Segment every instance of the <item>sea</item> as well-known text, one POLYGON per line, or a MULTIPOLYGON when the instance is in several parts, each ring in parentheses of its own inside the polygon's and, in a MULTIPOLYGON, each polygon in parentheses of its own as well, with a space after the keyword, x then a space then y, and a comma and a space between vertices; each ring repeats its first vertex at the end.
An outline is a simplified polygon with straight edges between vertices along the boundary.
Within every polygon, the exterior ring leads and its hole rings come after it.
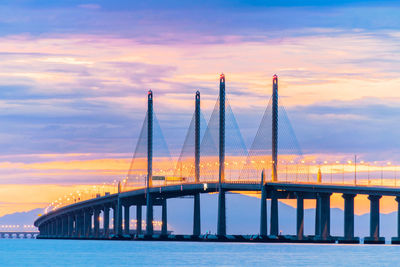
POLYGON ((184 242, 162 242, 128 241, 61 240, 9 239, 0 239, 0 266, 119 266, 292 266, 400 266, 400 246, 392 245, 349 245, 327 244, 281 244, 249 243, 218 243, 184 242))

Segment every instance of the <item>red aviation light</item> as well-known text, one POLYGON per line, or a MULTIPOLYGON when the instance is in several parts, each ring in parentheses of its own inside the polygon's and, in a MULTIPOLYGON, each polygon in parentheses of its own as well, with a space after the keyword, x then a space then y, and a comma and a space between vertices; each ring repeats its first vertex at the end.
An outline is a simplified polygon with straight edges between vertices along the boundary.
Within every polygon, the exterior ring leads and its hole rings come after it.
POLYGON ((226 78, 225 77, 223 73, 220 75, 220 79, 226 78))
POLYGON ((275 73, 273 76, 273 83, 272 81, 273 85, 273 86, 277 86, 278 84, 278 77, 275 73))

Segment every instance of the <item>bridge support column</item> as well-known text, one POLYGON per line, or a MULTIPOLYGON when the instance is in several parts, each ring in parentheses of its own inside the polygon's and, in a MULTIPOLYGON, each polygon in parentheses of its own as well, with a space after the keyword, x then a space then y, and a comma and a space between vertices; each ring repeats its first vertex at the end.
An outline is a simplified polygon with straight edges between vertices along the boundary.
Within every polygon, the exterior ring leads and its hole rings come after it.
POLYGON ((64 235, 64 231, 63 233, 64 227, 64 219, 62 215, 61 215, 59 219, 58 220, 58 237, 63 237, 64 235))
POLYGON ((56 237, 58 233, 57 232, 57 220, 56 218, 53 222, 53 237, 56 237))
POLYGON ((53 234, 52 230, 53 231, 52 225, 53 226, 52 220, 51 222, 49 222, 47 226, 48 230, 48 236, 52 236, 53 234))
POLYGON ((58 221, 57 230, 57 236, 59 237, 63 237, 63 217, 61 216, 56 220, 58 221))
POLYGON ((118 233, 118 215, 117 206, 116 204, 112 207, 113 211, 113 236, 116 236, 118 233))
POLYGON ((299 193, 296 193, 297 200, 297 204, 296 221, 297 221, 296 225, 296 229, 297 239, 299 240, 303 240, 304 236, 304 199, 303 194, 298 192, 299 193))
POLYGON ((56 237, 57 233, 57 219, 54 219, 52 222, 52 236, 55 237, 56 237))
POLYGON ((78 228, 79 230, 78 221, 78 214, 74 213, 73 216, 74 225, 73 236, 74 238, 78 237, 78 228))
POLYGON ((136 234, 138 235, 142 234, 142 206, 140 205, 136 205, 136 234))
POLYGON ((267 195, 266 188, 265 184, 262 184, 261 193, 261 202, 260 221, 260 235, 262 236, 266 236, 268 235, 267 216, 267 195))
POLYGON ((81 210, 81 213, 80 211, 77 218, 78 220, 78 237, 80 237, 80 238, 84 236, 84 216, 81 210))
POLYGON ((96 206, 93 210, 93 223, 94 229, 93 234, 95 238, 99 238, 100 236, 100 224, 99 220, 100 214, 100 209, 97 207, 96 206))
MULTIPOLYGON (((153 235, 154 231, 153 230, 153 199, 152 195, 148 192, 147 194, 146 203, 146 235, 150 235, 149 236, 153 235)), ((147 190, 149 190, 148 188, 147 190)))
POLYGON ((40 232, 40 236, 48 236, 48 225, 46 222, 43 227, 43 232, 40 232))
POLYGON ((55 236, 58 237, 60 236, 60 220, 57 216, 55 219, 55 236))
POLYGON ((116 204, 115 203, 114 214, 114 235, 118 237, 122 236, 122 205, 119 197, 118 200, 116 204))
POLYGON ((57 217, 56 220, 56 237, 61 237, 62 235, 62 221, 60 217, 57 217))
POLYGON ((270 226, 270 235, 277 236, 278 236, 279 232, 279 227, 278 208, 278 200, 277 193, 276 191, 272 191, 271 199, 271 203, 270 226))
POLYGON ((85 237, 89 237, 91 236, 92 224, 92 211, 88 209, 84 211, 84 231, 83 236, 85 237))
POLYGON ((80 224, 79 218, 79 214, 77 213, 73 216, 75 216, 75 226, 74 233, 74 237, 79 237, 79 222, 80 224))
POLYGON ((110 212, 110 208, 108 206, 104 206, 104 210, 103 214, 104 218, 103 222, 103 235, 105 238, 109 238, 109 232, 110 226, 109 228, 110 212))
POLYGON ((194 195, 194 204, 193 223, 193 235, 197 236, 201 234, 201 227, 200 208, 200 195, 201 194, 197 193, 195 194, 194 195))
POLYGON ((44 222, 39 228, 39 235, 41 236, 45 236, 46 234, 46 225, 44 222))
POLYGON ((79 226, 78 221, 79 223, 78 214, 76 213, 73 214, 74 220, 74 226, 73 237, 75 237, 75 238, 79 236, 79 226))
POLYGON ((220 184, 220 190, 218 196, 218 216, 217 235, 220 236, 225 236, 226 234, 226 193, 222 188, 220 184))
POLYGON ((396 200, 398 208, 397 211, 397 236, 392 238, 391 244, 400 244, 400 196, 396 196, 395 200, 396 200))
POLYGON ((320 199, 317 193, 316 200, 315 217, 315 238, 316 238, 321 235, 320 226, 320 199))
POLYGON ((39 235, 43 236, 47 236, 48 235, 47 232, 48 228, 47 230, 47 224, 44 224, 42 228, 42 230, 39 235))
POLYGON ((324 241, 328 240, 330 237, 330 199, 331 193, 318 193, 320 201, 320 220, 319 218, 320 224, 319 228, 320 232, 320 239, 324 241))
POLYGON ((39 235, 41 236, 45 236, 46 234, 46 225, 44 222, 39 229, 39 235))
POLYGON ((379 220, 380 218, 379 201, 382 196, 371 195, 367 198, 370 200, 370 235, 369 237, 365 237, 364 242, 365 244, 375 243, 377 244, 384 243, 385 239, 384 238, 379 236, 379 224, 380 224, 379 220))
POLYGON ((166 235, 168 234, 167 229, 167 200, 165 197, 162 201, 162 222, 161 235, 167 236, 166 235))
POLYGON ((344 199, 344 238, 339 240, 339 243, 359 243, 359 239, 354 237, 354 199, 356 195, 354 194, 343 194, 342 196, 344 199))
POLYGON ((129 204, 125 204, 127 205, 124 205, 124 234, 126 235, 130 235, 130 208, 129 204))
POLYGON ((46 222, 43 227, 43 232, 40 232, 40 235, 43 236, 48 236, 48 225, 46 222))
POLYGON ((46 224, 46 230, 47 236, 51 236, 52 233, 51 232, 52 228, 51 230, 51 222, 50 222, 46 224))
POLYGON ((69 232, 68 229, 69 231, 68 217, 70 216, 66 215, 65 215, 63 219, 63 237, 69 237, 68 232, 69 232))
POLYGON ((68 214, 67 216, 68 226, 68 237, 72 237, 73 235, 73 216, 72 214, 68 214))

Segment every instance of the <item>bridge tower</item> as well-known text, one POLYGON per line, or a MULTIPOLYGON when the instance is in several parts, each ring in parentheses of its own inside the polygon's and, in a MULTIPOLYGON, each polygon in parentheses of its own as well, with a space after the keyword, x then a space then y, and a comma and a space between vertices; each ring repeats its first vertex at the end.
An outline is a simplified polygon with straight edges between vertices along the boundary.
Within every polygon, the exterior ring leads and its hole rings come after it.
MULTIPOLYGON (((273 76, 273 81, 272 104, 272 181, 274 182, 278 180, 277 170, 278 158, 278 77, 275 73, 273 76)), ((271 191, 271 203, 270 226, 270 234, 277 236, 279 233, 279 229, 278 206, 278 199, 276 191, 271 191)))
POLYGON ((150 193, 150 189, 152 186, 152 165, 153 143, 153 94, 150 89, 148 92, 148 109, 147 114, 148 118, 147 123, 148 123, 147 128, 147 180, 146 206, 146 235, 153 235, 153 204, 152 197, 150 193))
POLYGON ((272 181, 277 181, 278 179, 277 171, 278 157, 278 76, 275 74, 273 77, 273 82, 272 103, 272 181))
POLYGON ((222 187, 225 180, 225 78, 224 74, 221 74, 220 77, 219 103, 219 186, 218 209, 218 216, 217 235, 224 236, 226 235, 226 203, 225 192, 222 187))
MULTIPOLYGON (((195 97, 195 182, 199 184, 200 178, 200 93, 201 92, 197 91, 195 97)), ((200 195, 201 194, 197 193, 194 196, 194 203, 193 226, 193 235, 200 235, 201 233, 200 207, 200 195)))

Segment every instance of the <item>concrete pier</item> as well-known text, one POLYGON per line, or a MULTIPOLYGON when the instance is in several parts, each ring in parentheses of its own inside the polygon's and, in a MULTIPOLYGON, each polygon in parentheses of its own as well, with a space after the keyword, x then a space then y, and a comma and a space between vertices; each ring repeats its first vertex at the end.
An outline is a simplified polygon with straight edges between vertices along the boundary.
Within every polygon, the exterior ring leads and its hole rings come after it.
POLYGON ((278 209, 278 200, 277 193, 276 191, 272 191, 271 200, 271 206, 270 225, 270 235, 274 236, 278 236, 279 232, 279 228, 278 209))
POLYGON ((320 199, 318 195, 317 195, 316 199, 315 216, 315 237, 320 236, 321 232, 320 231, 320 199))
POLYGON ((167 200, 165 197, 162 201, 162 220, 161 235, 166 236, 167 234, 167 200))
POLYGON ((319 193, 320 203, 320 225, 319 230, 320 228, 320 236, 321 240, 328 240, 330 237, 330 199, 331 193, 319 193))
POLYGON ((125 235, 129 235, 130 227, 130 206, 128 205, 124 205, 124 233, 125 235))
MULTIPOLYGON (((119 197, 115 206, 114 215, 114 236, 122 236, 122 204, 120 199, 119 197)), ((120 187, 120 186, 121 185, 117 186, 120 187)))
POLYGON ((103 234, 105 238, 109 238, 109 226, 110 212, 110 208, 108 206, 104 206, 104 211, 103 213, 104 219, 103 234))
POLYGON ((296 219, 296 231, 297 239, 299 240, 303 240, 304 236, 304 201, 303 194, 301 193, 296 193, 297 200, 296 219))
POLYGON ((200 194, 195 194, 194 197, 194 204, 193 223, 193 235, 197 236, 201 234, 201 228, 200 209, 200 194))
POLYGON ((68 223, 68 237, 73 237, 74 227, 74 219, 73 214, 68 214, 68 219, 67 217, 68 223))
POLYGON ((142 234, 142 206, 140 205, 136 205, 136 233, 137 235, 142 234))
POLYGON ((83 235, 84 237, 88 237, 91 236, 92 218, 92 211, 89 209, 88 209, 84 211, 84 231, 83 235))
POLYGON ((400 244, 400 196, 396 196, 395 201, 396 199, 397 205, 397 236, 392 238, 391 243, 394 244, 400 244))
POLYGON ((268 235, 267 216, 267 194, 265 186, 262 180, 261 199, 261 205, 260 218, 260 235, 262 236, 266 236, 268 235))
POLYGON ((147 195, 146 202, 146 235, 153 235, 154 232, 153 227, 153 203, 152 196, 149 192, 147 195))
POLYGON ((371 195, 367 198, 370 200, 370 236, 366 237, 365 236, 364 243, 372 244, 370 243, 378 244, 382 244, 385 242, 385 238, 379 236, 380 219, 379 210, 380 210, 379 206, 380 198, 383 196, 375 195, 371 195))
POLYGON ((354 199, 356 195, 354 194, 343 194, 342 196, 344 200, 344 234, 343 238, 338 241, 340 243, 359 243, 359 239, 358 237, 354 237, 354 199))
POLYGON ((85 227, 84 220, 85 218, 84 213, 82 210, 79 214, 78 219, 79 217, 79 231, 78 233, 80 238, 84 237, 85 235, 85 227))
POLYGON ((93 225, 94 227, 93 234, 95 238, 99 238, 100 236, 100 221, 99 219, 100 215, 100 211, 98 207, 95 207, 93 213, 93 225))
POLYGON ((217 231, 217 235, 220 236, 225 236, 226 234, 226 194, 224 190, 220 188, 220 190, 218 196, 218 212, 217 231))

